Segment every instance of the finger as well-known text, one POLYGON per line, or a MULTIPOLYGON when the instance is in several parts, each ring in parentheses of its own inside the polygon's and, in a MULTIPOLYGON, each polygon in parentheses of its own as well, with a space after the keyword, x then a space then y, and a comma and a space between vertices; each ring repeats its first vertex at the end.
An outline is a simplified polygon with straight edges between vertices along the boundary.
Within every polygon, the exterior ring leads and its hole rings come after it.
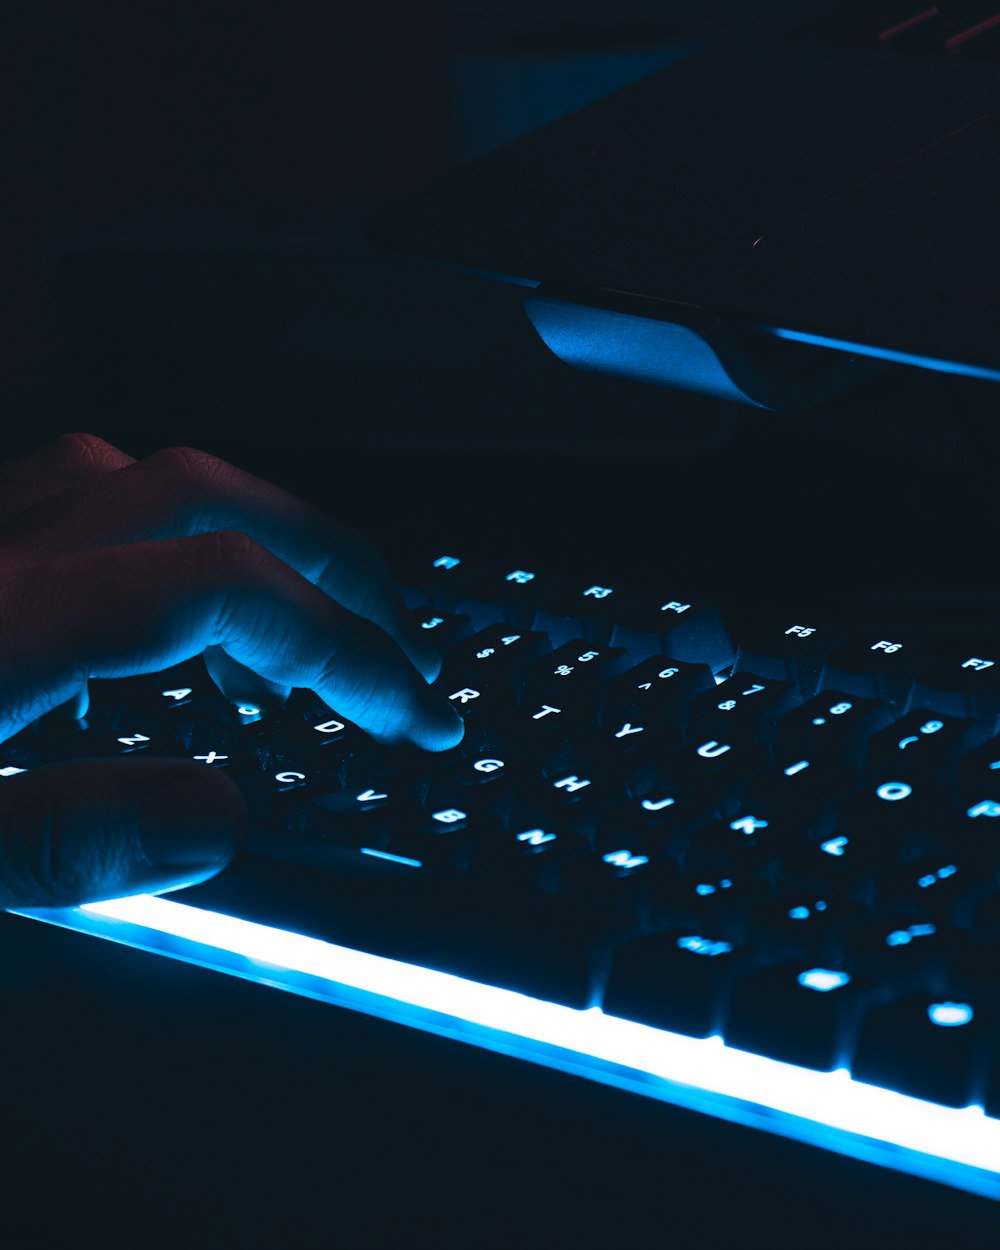
POLYGON ((205 667, 216 686, 231 703, 247 703, 261 707, 279 707, 287 700, 291 692, 290 687, 271 682, 231 658, 222 646, 208 647, 202 657, 205 667))
POLYGON ((134 459, 96 436, 84 433, 76 433, 62 436, 39 450, 0 468, 0 525, 23 511, 63 491, 89 482, 135 463, 134 459))
POLYGON ((394 637, 421 672, 431 681, 440 669, 440 659, 408 613, 381 558, 363 538, 287 492, 207 454, 182 448, 163 451, 94 482, 84 483, 47 502, 40 516, 23 516, 19 540, 50 554, 159 538, 190 536, 209 531, 236 530, 249 536, 355 614, 365 617, 394 637))
POLYGON ((153 893, 206 880, 225 866, 237 850, 247 818, 246 805, 236 785, 221 772, 189 761, 112 759, 71 762, 47 766, 4 779, 0 785, 0 909, 65 906, 140 893, 153 893))
POLYGON ((454 746, 462 736, 461 717, 442 695, 425 683, 390 636, 369 621, 354 615, 245 535, 225 532, 125 546, 55 558, 27 568, 16 564, 5 578, 5 665, 0 667, 0 706, 6 713, 5 737, 65 700, 88 677, 111 677, 158 671, 220 644, 234 659, 275 684, 311 688, 331 707, 382 741, 409 741, 435 751, 454 746))

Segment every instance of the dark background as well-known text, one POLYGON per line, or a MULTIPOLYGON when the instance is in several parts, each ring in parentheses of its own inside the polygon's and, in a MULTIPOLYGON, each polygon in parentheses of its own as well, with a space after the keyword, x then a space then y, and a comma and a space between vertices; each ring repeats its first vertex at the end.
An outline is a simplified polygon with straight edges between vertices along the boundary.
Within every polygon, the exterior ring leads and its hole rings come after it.
MULTIPOLYGON (((138 455, 177 442, 204 447, 284 484, 391 542, 416 520, 464 537, 470 528, 518 556, 542 553, 633 572, 653 557, 726 580, 760 602, 776 584, 842 585, 845 598, 877 590, 889 599, 981 585, 992 560, 996 391, 981 383, 892 369, 848 402, 782 418, 569 371, 546 352, 521 312, 522 292, 366 249, 361 228, 370 208, 649 71, 769 8, 725 3, 372 0, 365 4, 44 2, 6 15, 8 151, 5 185, 2 383, 5 451, 13 456, 70 429, 90 429, 138 455)), ((2 1224, 4 1245, 360 1246, 779 1245, 994 1245, 992 1204, 414 1032, 5 916, 0 918, 2 1224)))

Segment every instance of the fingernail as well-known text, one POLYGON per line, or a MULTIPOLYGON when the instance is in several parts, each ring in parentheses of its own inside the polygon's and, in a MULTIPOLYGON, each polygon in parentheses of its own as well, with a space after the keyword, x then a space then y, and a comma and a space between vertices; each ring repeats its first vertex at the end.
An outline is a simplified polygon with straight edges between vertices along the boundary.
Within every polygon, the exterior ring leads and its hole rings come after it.
POLYGON ((151 865, 168 867, 221 865, 230 859, 238 847, 246 814, 242 798, 233 784, 227 779, 186 774, 156 787, 143 797, 139 811, 139 837, 142 848, 151 865))

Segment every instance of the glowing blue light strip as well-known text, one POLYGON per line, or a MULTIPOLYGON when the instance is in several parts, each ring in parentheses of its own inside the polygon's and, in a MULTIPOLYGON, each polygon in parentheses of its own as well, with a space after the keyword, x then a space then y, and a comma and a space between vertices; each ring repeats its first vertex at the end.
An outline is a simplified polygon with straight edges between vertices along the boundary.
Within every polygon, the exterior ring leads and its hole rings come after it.
POLYGON ((180 959, 488 1048, 941 1182, 1000 1201, 1000 1120, 986 1116, 981 1108, 951 1109, 851 1080, 846 1070, 821 1074, 727 1047, 717 1038, 697 1040, 605 1015, 598 1010, 579 1011, 419 966, 388 959, 159 897, 140 896, 73 909, 25 911, 22 915, 180 959))
POLYGON ((867 357, 949 373, 992 381, 1000 381, 1000 370, 911 353, 876 347, 848 340, 775 327, 761 327, 761 331, 771 337, 849 352, 867 357))

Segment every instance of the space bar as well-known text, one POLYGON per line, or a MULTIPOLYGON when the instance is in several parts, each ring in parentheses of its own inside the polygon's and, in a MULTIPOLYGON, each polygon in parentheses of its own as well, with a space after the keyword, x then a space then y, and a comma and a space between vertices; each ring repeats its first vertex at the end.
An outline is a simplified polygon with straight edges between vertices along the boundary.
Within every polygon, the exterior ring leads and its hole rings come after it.
POLYGON ((328 864, 322 873, 244 852, 219 877, 176 894, 179 901, 406 962, 417 964, 581 1009, 598 1004, 611 945, 633 927, 628 918, 615 912, 595 911, 564 899, 542 894, 486 890, 464 877, 412 872, 387 864, 388 871, 372 873, 367 863, 362 872, 348 853, 341 864, 328 864))

